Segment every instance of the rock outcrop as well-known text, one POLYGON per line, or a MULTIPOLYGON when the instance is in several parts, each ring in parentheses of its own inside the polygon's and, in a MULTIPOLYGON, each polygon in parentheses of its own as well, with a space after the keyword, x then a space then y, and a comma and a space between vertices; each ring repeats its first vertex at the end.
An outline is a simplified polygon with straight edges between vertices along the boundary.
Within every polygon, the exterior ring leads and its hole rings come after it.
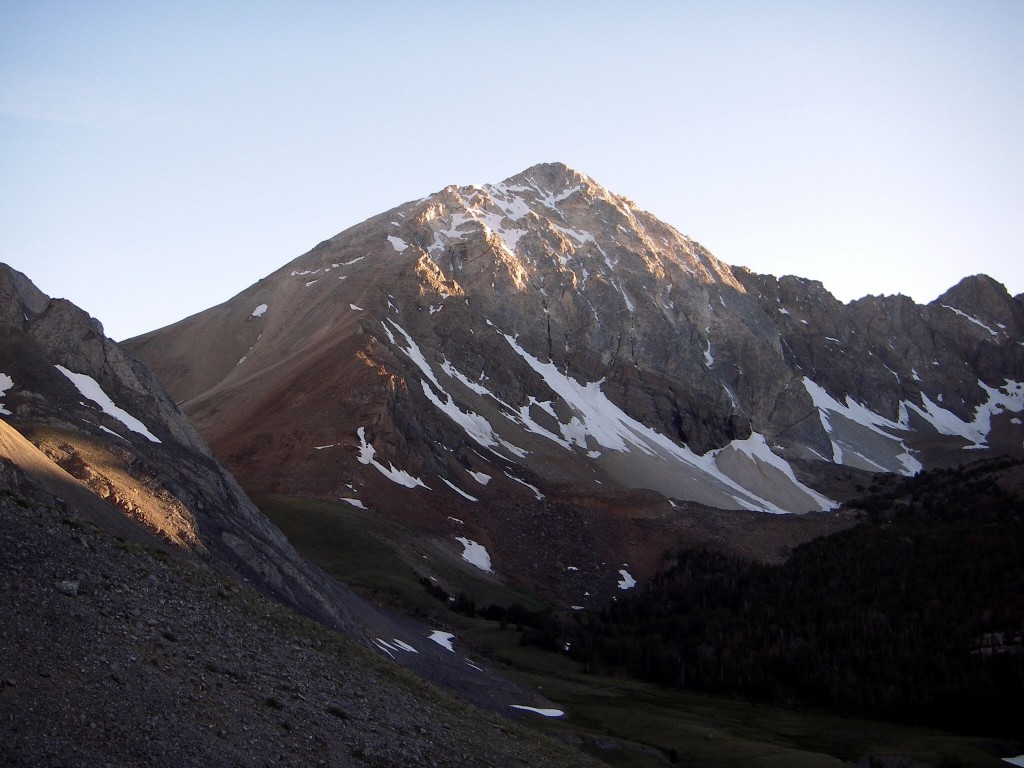
POLYGON ((105 336, 100 323, 66 300, 51 300, 34 287, 27 277, 0 264, 0 370, 6 384, 3 396, 2 459, 19 470, 22 482, 41 486, 95 523, 122 536, 150 544, 161 542, 262 588, 276 598, 332 626, 354 630, 356 626, 335 585, 298 555, 277 528, 256 508, 214 455, 149 370, 105 336))

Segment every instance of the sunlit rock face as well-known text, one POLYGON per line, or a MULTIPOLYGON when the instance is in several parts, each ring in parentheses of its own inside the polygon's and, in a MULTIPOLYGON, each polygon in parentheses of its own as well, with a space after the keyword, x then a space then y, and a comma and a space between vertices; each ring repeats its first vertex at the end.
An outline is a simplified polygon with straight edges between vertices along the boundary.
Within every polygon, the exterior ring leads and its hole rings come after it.
POLYGON ((105 336, 99 322, 68 301, 46 297, 22 274, 0 263, 0 419, 0 480, 8 491, 39 502, 68 509, 75 518, 82 517, 122 537, 153 546, 172 548, 245 580, 289 604, 336 627, 353 625, 331 582, 297 555, 278 529, 256 508, 221 464, 149 369, 105 336))
POLYGON ((815 281, 755 274, 720 262, 704 247, 584 175, 561 164, 545 164, 487 187, 449 187, 381 214, 325 241, 222 305, 125 343, 154 369, 221 457, 248 487, 328 498, 354 498, 369 507, 412 517, 454 508, 480 511, 485 505, 601 496, 644 488, 673 500, 724 508, 792 512, 828 509, 835 500, 813 488, 838 467, 912 473, 923 465, 968 460, 987 450, 1021 450, 1022 303, 987 277, 968 278, 937 301, 922 307, 903 297, 869 297, 843 306, 815 281))

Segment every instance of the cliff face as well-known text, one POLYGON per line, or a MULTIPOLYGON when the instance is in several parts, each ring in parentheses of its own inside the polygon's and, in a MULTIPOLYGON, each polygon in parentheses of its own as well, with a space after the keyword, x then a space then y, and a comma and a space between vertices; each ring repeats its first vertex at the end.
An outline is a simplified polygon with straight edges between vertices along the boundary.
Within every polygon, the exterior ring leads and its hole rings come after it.
POLYGON ((186 551, 216 568, 248 580, 283 601, 336 627, 354 627, 332 583, 295 553, 284 537, 249 500, 232 476, 221 465, 149 370, 103 335, 101 324, 67 301, 48 299, 22 274, 0 264, 0 371, 4 380, 2 442, 7 485, 28 494, 31 486, 49 495, 52 503, 67 505, 94 522, 125 537, 186 551))

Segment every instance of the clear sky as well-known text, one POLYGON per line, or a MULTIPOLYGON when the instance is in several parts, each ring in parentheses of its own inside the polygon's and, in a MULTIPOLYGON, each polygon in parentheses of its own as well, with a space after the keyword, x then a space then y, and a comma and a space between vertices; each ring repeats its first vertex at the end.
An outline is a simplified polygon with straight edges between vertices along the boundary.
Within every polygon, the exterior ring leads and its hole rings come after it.
POLYGON ((160 327, 226 299, 321 241, 379 212, 453 184, 495 183, 541 161, 563 161, 675 226, 729 263, 776 275, 793 274, 821 280, 842 301, 869 294, 904 293, 929 302, 965 275, 986 272, 1018 294, 1024 282, 1024 2, 600 2, 223 2, 63 2, 0 0, 0 259, 26 273, 46 293, 71 299, 99 319, 117 340, 160 327))

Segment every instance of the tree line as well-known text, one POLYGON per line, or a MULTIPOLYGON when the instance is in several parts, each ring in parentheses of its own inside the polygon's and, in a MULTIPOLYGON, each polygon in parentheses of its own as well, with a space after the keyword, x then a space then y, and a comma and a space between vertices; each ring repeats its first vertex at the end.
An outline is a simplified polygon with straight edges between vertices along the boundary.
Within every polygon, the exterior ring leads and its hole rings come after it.
POLYGON ((584 613, 563 627, 570 654, 593 672, 620 670, 660 684, 791 706, 813 706, 839 713, 1017 737, 1024 727, 1024 534, 1021 500, 1000 487, 995 475, 1009 465, 1005 462, 921 473, 855 502, 864 517, 856 527, 799 546, 785 563, 774 567, 703 549, 674 552, 665 570, 641 589, 597 611, 584 613))
POLYGON ((1022 464, 1008 459, 919 473, 911 478, 879 477, 869 491, 852 505, 861 521, 852 528, 798 546, 783 565, 768 565, 709 550, 684 549, 666 554, 665 568, 648 582, 601 609, 561 615, 549 610, 529 611, 518 605, 478 607, 468 595, 436 594, 458 612, 515 625, 523 642, 572 656, 590 673, 626 674, 663 685, 791 707, 816 707, 837 713, 1000 736, 1021 737, 1024 715, 1024 504, 999 484, 1000 473, 1022 471, 1022 464))

